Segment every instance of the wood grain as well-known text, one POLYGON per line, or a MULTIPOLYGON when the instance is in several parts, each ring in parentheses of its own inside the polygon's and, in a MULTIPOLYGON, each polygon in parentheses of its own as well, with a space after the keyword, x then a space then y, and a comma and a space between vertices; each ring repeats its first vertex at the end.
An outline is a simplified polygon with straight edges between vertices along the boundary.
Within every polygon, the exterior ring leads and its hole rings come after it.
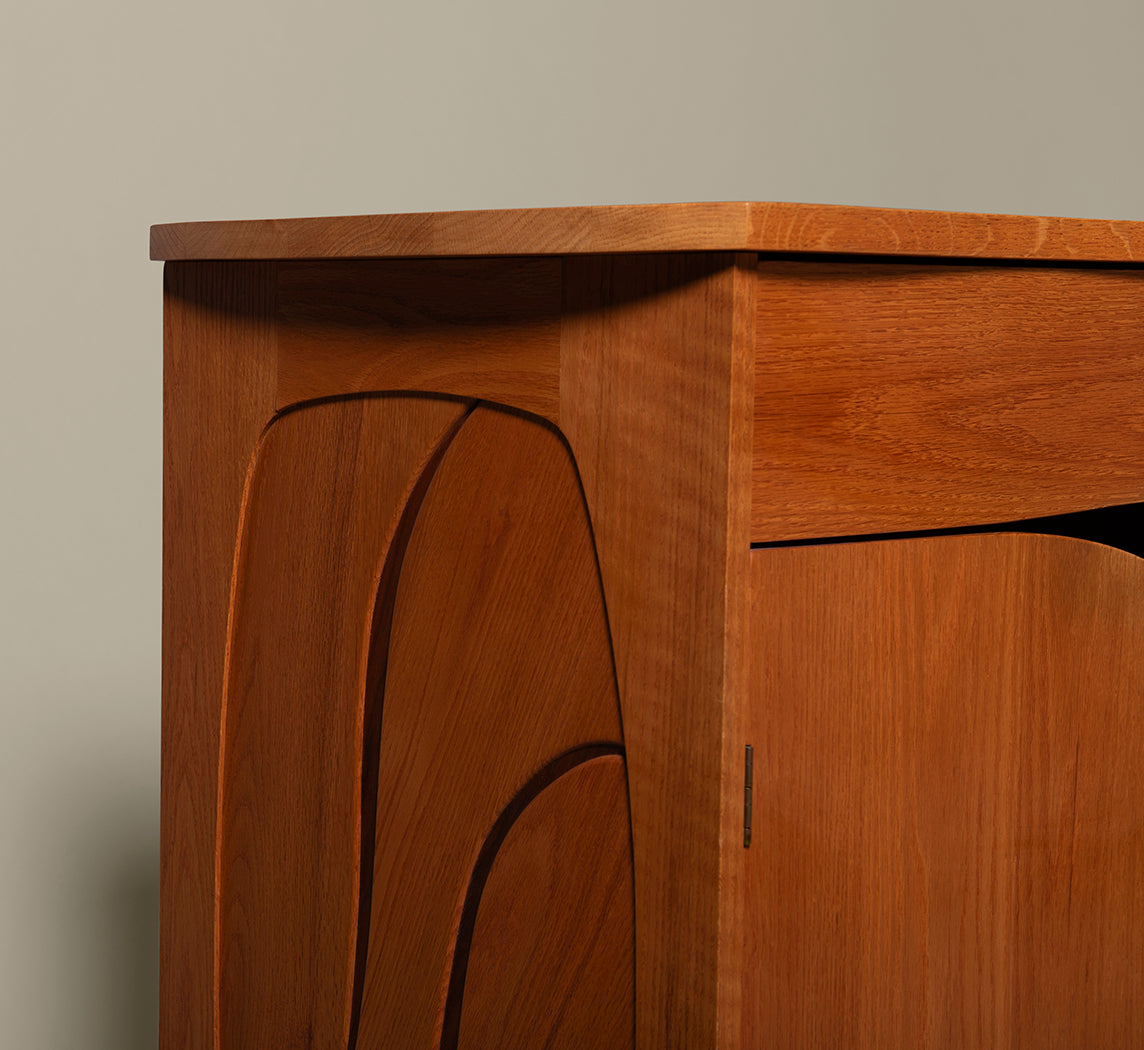
MULTIPOLYGON (((377 824, 370 932, 356 1050, 398 1050, 439 1045, 448 984, 466 890, 480 851, 498 817, 535 773, 559 755, 588 743, 622 744, 622 735, 607 625, 587 516, 569 453, 553 429, 518 415, 477 407, 441 459, 409 539, 393 610, 378 766, 377 824)), ((601 813, 605 828, 615 814, 601 813)))
POLYGON ((457 1046, 462 1050, 484 1050, 489 1047, 604 1048, 619 1050, 633 1045, 634 1010, 632 862, 626 774, 622 756, 606 755, 582 762, 546 786, 515 821, 499 850, 483 890, 472 937, 457 1046))
POLYGON ((755 844, 749 852, 744 1045, 762 1047, 1129 1048, 1144 1039, 1144 762, 1144 562, 1120 551, 1062 537, 987 534, 755 551, 751 555, 753 692, 747 731, 755 747, 755 844))
POLYGON ((735 1046, 738 1017, 722 1011, 738 992, 736 937, 722 936, 735 923, 734 901, 720 898, 721 880, 734 881, 724 849, 731 808, 741 814, 742 776, 724 773, 724 736, 745 634, 748 596, 750 409, 754 257, 726 255, 592 257, 567 260, 562 357, 560 424, 576 457, 591 517, 613 637, 631 789, 636 906, 637 1046, 649 1048, 735 1046))
POLYGON ((345 1046, 348 1040, 358 918, 363 716, 370 626, 381 567, 408 494, 426 462, 465 412, 465 403, 417 398, 377 398, 331 401, 282 416, 266 431, 253 472, 242 535, 230 641, 230 668, 225 708, 219 846, 219 1050, 245 1050, 290 1046, 345 1046))
POLYGON ((941 212, 770 202, 719 202, 564 208, 548 208, 162 224, 151 227, 152 259, 258 259, 622 253, 681 251, 820 252, 991 258, 1130 261, 1144 259, 1144 223, 1138 222, 941 212))
POLYGON ((790 252, 928 256, 957 258, 1058 260, 1063 261, 1144 261, 1144 222, 1037 216, 1024 216, 770 202, 751 203, 751 246, 761 252, 790 252))
POLYGON ((160 853, 160 1047, 164 1050, 208 1050, 213 1043, 215 845, 220 723, 228 611, 237 531, 247 470, 262 429, 274 413, 275 358, 272 322, 273 265, 238 263, 208 266, 179 262, 164 268, 164 461, 162 747, 160 853))
POLYGON ((612 985, 592 943, 554 951, 574 925, 618 937, 604 863, 576 876, 544 866, 594 855, 618 834, 615 776, 551 796, 522 823, 488 880, 487 911, 472 939, 469 1015, 448 1006, 465 901, 491 831, 539 769, 587 744, 625 745, 630 784, 636 1045, 644 1048, 737 1046, 1140 1046, 1144 901, 1139 699, 1144 678, 1140 562, 1081 542, 984 537, 749 552, 757 542, 974 524, 1143 500, 1144 270, 1057 263, 1144 260, 1143 224, 734 203, 156 227, 157 252, 286 257, 286 262, 171 263, 166 290, 161 1047, 182 1050, 318 1043, 370 1050, 439 1046, 454 1015, 471 1045, 489 1044, 493 1029, 533 1031, 540 990, 571 1005, 547 1012, 570 1033, 590 1017, 581 997, 619 1003, 630 960, 612 985), (399 511, 431 448, 466 408, 432 394, 484 398, 531 414, 475 409, 400 525, 401 564, 381 562, 399 511), (763 258, 757 252, 1044 259, 1052 266, 763 258), (756 751, 754 846, 742 849, 743 743, 756 751), (270 427, 258 470, 247 471, 273 409, 310 403, 270 427), (230 682, 222 795, 218 779, 224 682, 230 682), (555 872, 552 884, 513 873, 530 864, 555 872), (385 691, 366 732, 362 696, 385 691), (346 396, 389 391, 417 396, 346 402, 346 396), (569 827, 567 858, 553 846, 556 823, 569 827), (490 932, 514 918, 525 925, 503 942, 490 932), (378 258, 483 253, 496 259, 378 258))
POLYGON ((1013 268, 763 261, 759 267, 752 540, 757 542, 959 526, 1054 514, 1144 499, 1144 416, 1139 409, 1144 378, 1144 270, 1013 268))
POLYGON ((315 398, 373 391, 415 390, 465 396, 505 403, 552 420, 557 416, 561 263, 553 259, 486 259, 283 263, 278 270, 278 407, 315 398))

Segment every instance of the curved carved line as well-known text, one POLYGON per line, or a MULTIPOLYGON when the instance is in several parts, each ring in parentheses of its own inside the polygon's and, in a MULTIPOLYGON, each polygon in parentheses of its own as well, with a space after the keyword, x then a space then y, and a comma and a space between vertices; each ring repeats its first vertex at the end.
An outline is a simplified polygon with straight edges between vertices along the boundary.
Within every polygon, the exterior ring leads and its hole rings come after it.
POLYGON ((212 1050, 221 1050, 221 1023, 222 863, 228 721, 233 641, 234 637, 238 586, 242 562, 248 539, 247 523, 254 477, 268 434, 280 416, 276 413, 262 428, 247 465, 236 527, 228 600, 227 621, 224 645, 222 676, 222 694, 220 698, 218 748, 216 771, 216 803, 214 833, 214 891, 212 929, 212 969, 211 990, 212 1027, 211 1042, 212 1050))
MULTIPOLYGON (((510 405, 478 399, 473 408, 485 408, 526 418, 550 431, 560 442, 566 452, 575 480, 583 516, 587 526, 605 630, 621 741, 627 743, 624 728, 624 709, 617 665, 614 637, 597 542, 595 526, 591 516, 582 476, 572 447, 567 437, 557 424, 546 418, 510 405)), ((635 857, 635 848, 631 815, 631 788, 625 752, 621 749, 617 752, 625 757, 623 768, 628 808, 628 821, 629 851, 635 857)), ((459 1019, 460 1003, 458 1000, 456 1025, 459 1033, 459 1019)), ((633 960, 635 957, 635 929, 633 920, 633 960)), ((446 1029, 449 1023, 448 1004, 445 1017, 446 1029)), ((454 1048, 459 1035, 455 1035, 452 1044, 454 1048)), ((443 1036, 442 1049, 448 1050, 443 1036)), ((450 981, 450 997, 454 988, 450 981)), ((466 944, 466 962, 468 948, 466 944)))
MULTIPOLYGON (((371 627, 364 704, 365 745, 362 755, 362 825, 364 833, 368 813, 369 836, 362 834, 357 945, 347 1050, 353 1050, 356 1042, 368 934, 375 840, 377 764, 380 738, 380 717, 389 629, 397 579, 410 534, 428 486, 450 444, 479 402, 470 400, 463 416, 445 433, 410 491, 388 550, 380 578, 371 627), (381 621, 377 614, 385 599, 389 603, 381 621), (369 793, 367 775, 372 775, 373 791, 369 793), (371 729, 376 735, 369 747, 371 729)), ((214 865, 214 888, 212 1010, 212 1048, 219 1050, 221 1037, 221 878, 223 819, 226 774, 228 703, 237 588, 247 539, 247 519, 253 480, 270 432, 284 417, 331 402, 340 401, 427 397, 440 400, 466 401, 453 395, 438 395, 407 391, 382 391, 329 396, 298 402, 278 410, 264 425, 248 462, 240 504, 231 574, 223 667, 223 693, 221 698, 218 745, 214 865)))
MULTIPOLYGON (((474 407, 484 408, 525 418, 547 429, 559 440, 567 455, 575 480, 581 507, 588 531, 604 623, 616 699, 621 741, 625 740, 622 698, 617 668, 614 640, 602 570, 600 564, 595 528, 590 512, 583 481, 575 455, 568 439, 559 426, 543 416, 502 403, 478 400, 474 407)), ((625 761, 625 780, 627 774, 625 761)))
MULTIPOLYGON (((581 506, 589 533, 604 618, 618 707, 621 736, 623 740, 623 706, 621 702, 613 636, 595 532, 579 467, 568 439, 558 425, 549 418, 511 404, 483 399, 473 399, 461 424, 477 407, 523 418, 548 430, 559 440, 565 450, 575 478, 581 506)), ((286 415, 328 402, 383 397, 406 397, 461 401, 467 400, 459 395, 435 391, 394 389, 366 391, 322 396, 292 403, 280 408, 263 433, 262 438, 274 422, 286 415)), ((454 431, 445 440, 444 449, 455 437, 454 431)), ((433 472, 438 464, 434 463, 433 472)))
MULTIPOLYGON (((580 470, 568 438, 556 423, 546 417, 510 404, 482 399, 473 399, 462 422, 474 411, 479 408, 523 418, 546 429, 559 440, 566 453, 574 475, 581 506, 589 534, 604 619, 616 696, 621 739, 625 739, 623 728, 623 707, 617 670, 614 641, 595 531, 580 470)), ((328 401, 380 397, 424 397, 448 400, 463 400, 456 395, 430 391, 373 391, 322 397, 294 403, 279 410, 274 418, 328 401)), ((455 432, 448 436, 446 444, 452 442, 455 432)))
POLYGON ((473 869, 463 905, 444 1011, 440 1050, 457 1050, 459 1038, 461 1013, 469 954, 481 897, 497 855, 513 825, 531 802, 546 788, 567 772, 592 759, 609 755, 624 757, 624 748, 610 743, 581 745, 562 754, 545 765, 518 791, 495 821, 482 846, 473 869))
MULTIPOLYGON (((606 632, 622 740, 623 718, 613 639, 594 530, 578 465, 565 435, 551 420, 515 406, 475 399, 433 452, 410 492, 381 570, 370 630, 363 718, 360 858, 358 920, 347 1050, 356 1049, 367 961, 372 905, 373 858, 376 845, 377 785, 386 666, 397 586, 406 550, 428 488, 451 443, 477 407, 524 417, 552 432, 564 446, 572 466, 590 536, 606 632)), ((558 757, 539 771, 506 807, 490 831, 476 862, 464 903, 444 1014, 442 1050, 455 1050, 459 1036, 460 1010, 470 945, 481 895, 500 845, 525 806, 558 777, 583 762, 603 755, 625 755, 623 747, 612 744, 583 745, 558 757)), ((332 401, 425 397, 446 400, 468 400, 454 395, 423 391, 364 391, 309 399, 283 407, 266 423, 249 462, 238 531, 231 585, 231 606, 226 641, 228 658, 233 625, 233 603, 241 559, 248 492, 267 434, 282 417, 332 401)), ((219 985, 221 821, 216 821, 214 1032, 214 1045, 217 1050, 219 1030, 219 985)), ((225 684, 220 728, 218 808, 223 804, 226 727, 226 689, 225 684)))
POLYGON ((444 435, 411 489, 384 560, 371 619, 364 700, 362 749, 358 922, 347 1050, 356 1050, 370 934, 376 831, 378 780, 383 707, 390 635, 399 580, 409 542, 426 494, 444 456, 475 408, 474 402, 468 410, 444 435))
POLYGON ((396 388, 323 395, 292 402, 279 407, 263 432, 263 436, 272 425, 286 416, 318 406, 331 403, 347 401, 384 399, 420 399, 468 404, 467 413, 481 403, 478 399, 452 393, 396 388))

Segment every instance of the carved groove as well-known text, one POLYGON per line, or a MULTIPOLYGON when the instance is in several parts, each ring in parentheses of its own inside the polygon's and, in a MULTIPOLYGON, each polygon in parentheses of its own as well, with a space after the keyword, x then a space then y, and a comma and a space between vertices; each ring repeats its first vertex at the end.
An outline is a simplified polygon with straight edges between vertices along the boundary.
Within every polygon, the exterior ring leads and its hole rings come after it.
MULTIPOLYGON (((251 467, 234 571, 227 679, 230 703, 222 724, 216 883, 216 1050, 289 1044, 299 1039, 347 1048, 390 1046, 397 1030, 411 1046, 422 1022, 448 1047, 462 1039, 460 1008, 480 902, 501 845, 528 804, 559 776, 597 757, 625 757, 611 634, 596 548, 578 471, 562 435, 552 424, 516 411, 449 398, 360 395, 291 406, 267 427, 251 467), (454 872, 436 900, 422 891, 425 922, 439 931, 437 1000, 410 1008, 409 946, 424 941, 426 926, 392 895, 425 884, 438 860, 408 868, 402 854, 414 834, 421 862, 436 855, 437 845, 423 836, 422 798, 402 772, 408 742, 423 730, 441 737, 421 754, 451 753, 450 733, 486 748, 461 760, 477 783, 492 761, 503 783, 468 815, 440 827, 442 854, 454 872), (424 642, 440 638, 445 649, 430 656, 424 642)), ((415 987, 429 989, 434 962, 425 953, 415 987)), ((624 805, 624 833, 630 839, 630 808, 624 805)))
POLYGON ((534 776, 560 756, 602 743, 615 750, 623 746, 613 661, 595 555, 577 479, 565 446, 550 425, 481 404, 457 435, 429 485, 403 559, 392 612, 378 765, 376 826, 370 929, 355 1050, 441 1045, 464 903, 476 864, 492 828, 534 776))
POLYGON ((600 600, 612 677, 617 699, 617 711, 620 727, 620 740, 626 739, 623 729, 624 721, 623 704, 619 702, 620 689, 611 619, 599 556, 595 525, 589 512, 588 501, 580 468, 568 439, 559 426, 547 419, 511 405, 478 399, 471 410, 486 409, 520 418, 547 431, 557 439, 565 451, 575 482, 578 502, 586 525, 600 600))
POLYGON ((455 399, 356 397, 303 406, 313 417, 291 421, 303 408, 281 413, 265 428, 248 475, 236 551, 227 646, 226 685, 220 729, 220 776, 217 825, 214 1007, 216 1048, 253 1047, 292 1041, 308 1031, 320 1042, 347 1040, 360 994, 360 894, 371 892, 372 865, 363 881, 359 858, 374 845, 359 839, 362 819, 372 824, 376 801, 368 791, 376 747, 360 750, 363 733, 377 732, 377 681, 384 669, 367 647, 385 630, 385 597, 423 494, 442 453, 473 406, 455 399), (299 953, 294 963, 281 954, 288 943, 299 953))
POLYGON ((547 764, 528 781, 500 814, 487 835, 474 866, 465 897, 450 977, 442 1031, 441 1050, 457 1050, 465 981, 471 944, 482 895, 497 854, 515 822, 534 799, 560 777, 583 763, 602 756, 624 756, 624 748, 613 744, 602 743, 582 746, 564 753, 547 764))
POLYGON ((355 947, 354 978, 347 1050, 355 1050, 360 1022, 361 1005, 368 954, 376 839, 377 793, 386 670, 395 599, 405 553, 426 493, 446 452, 473 411, 475 403, 446 433, 418 478, 407 500, 385 558, 372 615, 364 702, 361 785, 361 837, 358 914, 358 929, 355 947))

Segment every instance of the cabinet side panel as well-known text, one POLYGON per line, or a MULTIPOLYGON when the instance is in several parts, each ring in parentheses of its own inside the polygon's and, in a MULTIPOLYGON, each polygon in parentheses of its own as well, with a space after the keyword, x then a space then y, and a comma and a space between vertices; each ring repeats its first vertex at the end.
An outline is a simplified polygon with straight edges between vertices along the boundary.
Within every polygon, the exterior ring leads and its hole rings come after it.
POLYGON ((1120 551, 1061 537, 994 534, 753 551, 752 555, 754 660, 749 732, 755 749, 754 830, 747 881, 745 1030, 760 1047, 927 1048, 1055 1047, 1129 1050, 1144 1041, 1144 706, 1144 561, 1120 551))
POLYGON ((738 978, 731 950, 719 940, 721 894, 735 892, 721 853, 725 838, 723 752, 732 665, 747 608, 748 490, 743 464, 749 459, 751 349, 743 280, 753 278, 755 257, 713 254, 568 258, 565 264, 565 313, 562 327, 560 423, 578 462, 594 529, 613 637, 631 787, 636 905, 637 1045, 643 1048, 736 1046, 733 1021, 720 1032, 721 982, 738 978))
POLYGON ((245 479, 259 436, 274 411, 275 353, 272 319, 273 264, 256 263, 172 263, 165 268, 164 335, 164 521, 160 933, 160 1045, 163 1050, 205 1050, 213 1044, 214 906, 219 737, 229 598, 245 479))
POLYGON ((759 263, 752 541, 761 542, 972 525, 1068 512, 1144 500, 1144 417, 1139 409, 1144 382, 1144 270, 764 260, 759 263))

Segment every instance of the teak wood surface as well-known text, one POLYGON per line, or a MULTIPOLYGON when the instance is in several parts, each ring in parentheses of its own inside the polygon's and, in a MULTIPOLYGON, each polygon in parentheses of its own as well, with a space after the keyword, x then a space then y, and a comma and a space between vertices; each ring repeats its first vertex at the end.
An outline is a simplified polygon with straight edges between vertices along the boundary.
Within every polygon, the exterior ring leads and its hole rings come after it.
POLYGON ((1140 680, 1144 672, 1144 578, 1133 555, 1061 538, 964 536, 877 541, 880 533, 981 524, 1144 501, 1142 224, 733 203, 155 227, 153 254, 165 257, 164 622, 160 1025, 162 1050, 443 1048, 493 1045, 670 1048, 1139 1045, 1144 926, 1140 680), (748 837, 745 745, 756 754, 748 837), (871 542, 780 546, 865 534, 871 542))

